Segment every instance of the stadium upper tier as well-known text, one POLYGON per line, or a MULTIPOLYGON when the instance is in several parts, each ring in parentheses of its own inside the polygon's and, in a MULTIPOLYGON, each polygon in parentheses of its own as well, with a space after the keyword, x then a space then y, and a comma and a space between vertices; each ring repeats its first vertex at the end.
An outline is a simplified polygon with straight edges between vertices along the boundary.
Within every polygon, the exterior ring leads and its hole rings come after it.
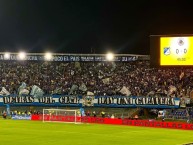
POLYGON ((0 79, 1 95, 12 94, 30 94, 34 89, 34 84, 37 88, 42 90, 44 94, 54 94, 77 95, 110 95, 108 96, 117 95, 123 95, 144 96, 155 95, 155 93, 161 93, 166 95, 175 97, 190 96, 190 93, 193 87, 193 68, 151 68, 148 60, 138 60, 126 62, 120 62, 116 61, 112 62, 104 61, 90 61, 86 62, 80 61, 61 62, 49 61, 8 61, 2 60, 0 63, 0 79))

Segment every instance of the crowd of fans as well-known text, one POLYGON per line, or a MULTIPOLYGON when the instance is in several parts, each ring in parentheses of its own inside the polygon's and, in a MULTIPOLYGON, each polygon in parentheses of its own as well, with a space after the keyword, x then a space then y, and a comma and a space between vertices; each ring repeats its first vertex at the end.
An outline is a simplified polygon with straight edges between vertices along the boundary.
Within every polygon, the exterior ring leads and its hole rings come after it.
POLYGON ((43 62, 31 61, 0 61, 0 87, 3 88, 3 87, 11 94, 19 94, 19 88, 23 82, 26 84, 25 89, 31 91, 33 85, 37 86, 43 90, 44 94, 53 94, 76 95, 84 95, 88 94, 95 95, 106 95, 110 96, 114 95, 139 96, 145 96, 154 95, 155 93, 159 93, 174 97, 189 97, 193 88, 193 68, 150 68, 150 62, 145 60, 137 61, 127 62, 49 62, 41 61, 43 62))
POLYGON ((10 114, 6 114, 9 113, 5 110, 1 110, 0 114, 1 114, 4 119, 6 119, 7 115, 10 116, 16 116, 14 115, 21 116, 31 116, 32 114, 37 115, 43 114, 42 113, 42 112, 34 110, 33 111, 31 110, 28 111, 28 110, 23 111, 19 110, 21 111, 18 110, 10 111, 10 114))

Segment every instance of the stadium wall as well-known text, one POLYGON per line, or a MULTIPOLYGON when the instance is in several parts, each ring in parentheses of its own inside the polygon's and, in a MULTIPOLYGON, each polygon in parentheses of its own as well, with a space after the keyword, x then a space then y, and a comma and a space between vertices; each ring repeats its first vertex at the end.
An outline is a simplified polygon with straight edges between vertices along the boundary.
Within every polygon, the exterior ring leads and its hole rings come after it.
MULTIPOLYGON (((178 122, 164 122, 152 120, 135 120, 123 119, 113 118, 115 119, 109 118, 91 117, 77 117, 77 121, 80 122, 87 123, 91 123, 108 124, 121 125, 138 126, 146 127, 163 128, 179 129, 188 130, 193 130, 193 124, 184 123, 178 122)), ((74 116, 52 116, 52 119, 48 114, 46 118, 44 115, 44 119, 47 119, 48 121, 52 120, 54 121, 58 121, 58 119, 61 123, 63 121, 66 122, 74 122, 74 116)), ((31 120, 36 121, 42 121, 43 116, 41 115, 32 115, 31 120)))

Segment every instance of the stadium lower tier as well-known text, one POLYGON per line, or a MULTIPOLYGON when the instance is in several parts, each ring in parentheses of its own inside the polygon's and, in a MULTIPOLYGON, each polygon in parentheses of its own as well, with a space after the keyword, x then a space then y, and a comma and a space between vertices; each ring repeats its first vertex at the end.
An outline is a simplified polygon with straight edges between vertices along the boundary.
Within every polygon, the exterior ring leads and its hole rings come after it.
POLYGON ((91 117, 76 117, 75 119, 75 116, 59 116, 41 115, 32 115, 31 118, 31 120, 36 121, 41 121, 44 119, 45 123, 46 121, 51 122, 70 122, 87 123, 92 123, 107 124, 122 125, 139 126, 147 127, 164 128, 178 129, 189 130, 193 130, 193 124, 184 123, 178 122, 164 122, 152 120, 137 120, 121 119, 113 118, 115 119, 109 118, 91 117))

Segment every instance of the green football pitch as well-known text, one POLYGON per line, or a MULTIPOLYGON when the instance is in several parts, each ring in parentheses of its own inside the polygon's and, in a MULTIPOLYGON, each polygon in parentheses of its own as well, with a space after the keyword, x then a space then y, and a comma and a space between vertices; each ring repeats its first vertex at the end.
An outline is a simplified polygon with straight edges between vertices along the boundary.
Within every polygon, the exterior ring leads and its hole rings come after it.
POLYGON ((123 126, 113 125, 87 124, 77 124, 55 123, 45 123, 38 121, 1 120, 0 120, 0 145, 181 145, 187 143, 193 142, 193 131, 180 130, 170 129, 160 129, 144 127, 123 126))

